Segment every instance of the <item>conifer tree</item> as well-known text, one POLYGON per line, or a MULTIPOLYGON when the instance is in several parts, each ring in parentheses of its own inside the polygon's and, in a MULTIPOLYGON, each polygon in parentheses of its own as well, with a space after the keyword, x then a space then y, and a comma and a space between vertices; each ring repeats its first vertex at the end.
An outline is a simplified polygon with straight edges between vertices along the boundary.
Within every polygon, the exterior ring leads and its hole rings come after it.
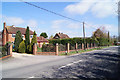
POLYGON ((25 40, 26 52, 28 52, 27 46, 30 44, 30 38, 29 31, 29 27, 27 26, 25 37, 25 40))
POLYGON ((14 47, 15 51, 18 51, 19 46, 23 39, 22 38, 21 32, 19 31, 17 31, 16 34, 14 43, 14 47))
POLYGON ((34 31, 33 37, 31 43, 32 46, 34 43, 38 43, 37 42, 36 32, 34 31))

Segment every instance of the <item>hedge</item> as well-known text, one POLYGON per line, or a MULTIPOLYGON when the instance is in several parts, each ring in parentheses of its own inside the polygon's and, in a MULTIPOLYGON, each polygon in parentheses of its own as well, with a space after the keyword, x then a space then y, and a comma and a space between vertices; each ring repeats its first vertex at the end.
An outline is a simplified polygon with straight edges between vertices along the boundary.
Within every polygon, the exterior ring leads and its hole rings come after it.
MULTIPOLYGON (((67 39, 55 39, 49 40, 49 44, 50 43, 54 45, 57 43, 60 44, 66 45, 68 43, 73 44, 78 43, 79 44, 84 43, 84 42, 83 38, 71 38, 67 39)), ((94 43, 99 46, 107 46, 108 44, 112 44, 112 42, 108 42, 108 38, 94 38, 90 37, 92 38, 87 38, 85 39, 85 43, 89 43, 90 44, 94 43)))
POLYGON ((55 45, 51 44, 46 44, 42 46, 42 52, 55 52, 56 50, 56 49, 55 45))

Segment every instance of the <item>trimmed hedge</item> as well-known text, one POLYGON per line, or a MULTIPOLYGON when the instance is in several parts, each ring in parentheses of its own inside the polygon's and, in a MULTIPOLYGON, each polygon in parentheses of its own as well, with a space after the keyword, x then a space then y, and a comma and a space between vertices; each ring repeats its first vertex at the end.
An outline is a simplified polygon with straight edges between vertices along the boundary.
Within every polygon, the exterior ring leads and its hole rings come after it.
MULTIPOLYGON (((79 44, 83 43, 83 38, 70 38, 68 39, 55 39, 49 40, 49 44, 50 43, 54 45, 57 43, 60 44, 66 45, 68 43, 73 44, 78 43, 79 44)), ((90 38, 86 38, 85 41, 87 43, 94 43, 98 44, 98 43, 97 39, 90 38)))

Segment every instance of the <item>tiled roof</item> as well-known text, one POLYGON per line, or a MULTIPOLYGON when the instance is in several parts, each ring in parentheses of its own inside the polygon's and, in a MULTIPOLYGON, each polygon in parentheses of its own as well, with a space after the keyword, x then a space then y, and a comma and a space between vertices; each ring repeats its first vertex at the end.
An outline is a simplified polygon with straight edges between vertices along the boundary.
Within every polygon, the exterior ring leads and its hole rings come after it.
POLYGON ((42 36, 39 37, 37 37, 37 42, 47 42, 49 41, 42 36))
MULTIPOLYGON (((12 34, 16 34, 17 31, 20 31, 22 35, 23 33, 25 36, 26 31, 26 28, 16 27, 11 26, 7 26, 6 28, 8 32, 8 33, 12 34)), ((33 35, 34 32, 30 30, 29 31, 30 35, 33 35)))
MULTIPOLYGON (((70 37, 66 34, 60 33, 56 33, 56 35, 54 36, 58 35, 60 39, 68 38, 70 37)), ((55 37, 54 37, 54 38, 55 38, 55 37)))

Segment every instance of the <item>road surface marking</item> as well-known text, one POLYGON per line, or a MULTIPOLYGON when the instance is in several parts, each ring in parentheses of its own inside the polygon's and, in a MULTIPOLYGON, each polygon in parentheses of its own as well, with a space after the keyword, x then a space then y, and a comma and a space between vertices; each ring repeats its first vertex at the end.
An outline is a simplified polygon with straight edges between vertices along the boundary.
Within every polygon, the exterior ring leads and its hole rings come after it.
MULTIPOLYGON (((80 61, 76 61, 66 65, 67 66, 62 66, 58 69, 66 68, 64 67, 70 66, 83 61, 83 60, 78 60, 80 61)), ((84 61, 85 61, 86 60, 84 60, 84 61)))

